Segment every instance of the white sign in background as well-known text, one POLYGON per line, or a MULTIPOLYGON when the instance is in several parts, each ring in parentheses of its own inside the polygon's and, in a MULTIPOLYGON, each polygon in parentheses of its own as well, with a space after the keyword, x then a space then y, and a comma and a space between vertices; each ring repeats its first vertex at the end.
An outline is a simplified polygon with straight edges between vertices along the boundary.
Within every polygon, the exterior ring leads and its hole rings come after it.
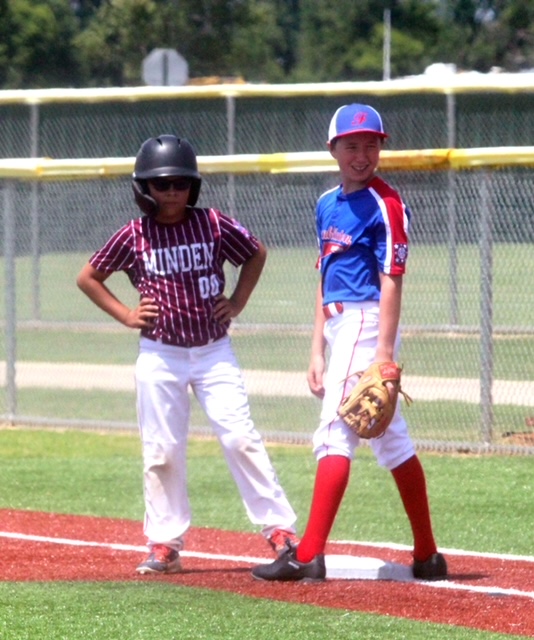
POLYGON ((153 86, 180 86, 185 85, 188 81, 188 63, 175 49, 155 48, 144 59, 142 63, 142 78, 146 85, 153 86))

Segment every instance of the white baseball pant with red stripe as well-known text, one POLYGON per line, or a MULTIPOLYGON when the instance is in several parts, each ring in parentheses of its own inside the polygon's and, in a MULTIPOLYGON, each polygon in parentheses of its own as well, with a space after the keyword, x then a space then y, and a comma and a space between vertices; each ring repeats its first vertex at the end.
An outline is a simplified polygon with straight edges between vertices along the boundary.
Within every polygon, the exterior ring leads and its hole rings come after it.
MULTIPOLYGON (((324 336, 330 348, 330 357, 325 382, 325 395, 323 399, 320 423, 313 437, 314 451, 317 459, 330 455, 342 455, 352 460, 360 439, 336 414, 341 402, 350 392, 359 378, 354 373, 364 371, 374 360, 377 346, 379 310, 378 302, 363 302, 361 303, 345 303, 336 309, 330 304, 325 316, 324 336)), ((407 425, 400 411, 400 401, 398 401, 394 418, 383 436, 368 441, 380 465, 392 470, 414 455, 415 451, 412 441, 408 433, 407 425)), ((400 342, 398 338, 397 350, 400 342)))

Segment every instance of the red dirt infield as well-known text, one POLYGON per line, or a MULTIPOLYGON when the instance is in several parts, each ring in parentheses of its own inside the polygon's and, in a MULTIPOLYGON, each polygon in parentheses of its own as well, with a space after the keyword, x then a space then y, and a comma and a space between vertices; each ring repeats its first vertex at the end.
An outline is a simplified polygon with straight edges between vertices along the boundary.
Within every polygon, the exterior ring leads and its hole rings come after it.
MULTIPOLYGON (((245 596, 408 618, 415 620, 453 625, 534 638, 534 563, 531 558, 526 560, 448 553, 449 580, 436 583, 380 581, 376 580, 328 580, 322 584, 267 583, 255 581, 250 574, 253 558, 271 558, 272 554, 260 535, 193 527, 188 534, 183 561, 184 573, 168 576, 139 576, 134 569, 145 554, 142 524, 135 521, 10 510, 0 510, 0 532, 4 559, 0 581, 164 581, 172 584, 231 592, 245 596)), ((326 553, 379 558, 384 561, 410 564, 410 553, 384 547, 330 543, 326 553)))

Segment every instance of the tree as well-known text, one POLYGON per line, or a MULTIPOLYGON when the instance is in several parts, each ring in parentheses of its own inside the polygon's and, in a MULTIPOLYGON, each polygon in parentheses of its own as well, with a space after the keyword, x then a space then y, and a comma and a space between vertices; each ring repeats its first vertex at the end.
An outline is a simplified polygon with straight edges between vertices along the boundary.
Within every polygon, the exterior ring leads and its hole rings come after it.
POLYGON ((279 81, 284 78, 288 52, 282 28, 278 25, 278 15, 290 23, 288 13, 283 11, 286 0, 110 0, 99 8, 84 31, 76 38, 75 43, 85 64, 84 71, 93 86, 117 86, 140 84, 142 60, 154 48, 174 48, 187 60, 191 77, 211 76, 243 76, 249 80, 279 81), (282 10, 277 13, 275 5, 282 10))
POLYGON ((9 65, 9 35, 12 30, 10 24, 11 17, 8 8, 8 4, 7 0, 0 0, 0 86, 4 86, 6 82, 9 65))
POLYGON ((534 69, 534 6, 530 0, 517 0, 514 2, 504 6, 501 15, 503 23, 507 25, 507 28, 510 35, 508 39, 506 48, 502 56, 496 63, 506 68, 514 71, 534 69))
POLYGON ((392 77, 421 73, 432 62, 454 63, 460 69, 487 71, 496 66, 508 71, 518 71, 534 68, 534 3, 530 0, 357 0, 226 0, 0 0, 0 87, 13 88, 80 86, 120 86, 141 84, 142 59, 154 48, 174 48, 188 61, 190 77, 215 76, 240 76, 251 82, 315 82, 353 80, 380 80, 383 75, 384 9, 390 9, 392 22, 390 60, 392 77))
MULTIPOLYGON (((284 63, 287 50, 283 31, 278 21, 288 19, 286 8, 287 0, 183 0, 173 10, 173 23, 182 25, 179 35, 179 50, 189 63, 191 77, 214 76, 242 76, 251 81, 278 81, 284 77, 284 63)), ((170 12, 166 21, 171 23, 170 12)))
POLYGON ((80 21, 81 28, 85 28, 89 21, 100 6, 103 0, 70 0, 71 7, 75 15, 80 21))
POLYGON ((74 42, 83 60, 84 73, 92 86, 119 86, 140 84, 140 72, 143 59, 151 49, 159 45, 159 30, 162 23, 156 2, 152 0, 111 0, 101 5, 90 21, 86 29, 77 36, 74 42))
POLYGON ((10 0, 3 6, 5 18, 2 22, 4 31, 0 53, 1 74, 4 80, 4 87, 11 88, 60 87, 77 86, 79 78, 79 65, 75 51, 72 46, 72 40, 77 31, 77 23, 67 0, 10 0))
POLYGON ((488 72, 494 67, 513 72, 534 67, 534 7, 530 0, 457 0, 452 6, 452 17, 441 33, 436 48, 437 53, 453 62, 461 69, 470 69, 482 72, 488 72))
MULTIPOLYGON (((280 22, 281 15, 285 21, 283 13, 273 11, 272 3, 267 1, 250 2, 240 22, 234 26, 230 48, 229 62, 231 74, 241 76, 251 81, 282 82, 286 79, 287 70, 291 65, 290 58, 292 54, 288 42, 284 36, 284 29, 280 22)), ((275 3, 280 5, 280 10, 284 9, 281 3, 275 3)), ((290 27, 286 21, 286 32, 290 27)))
POLYGON ((391 9, 392 33, 391 60, 393 76, 421 72, 432 60, 433 45, 441 24, 435 4, 411 0, 402 0, 377 2, 372 0, 337 0, 335 13, 329 0, 303 0, 299 54, 299 61, 294 75, 297 79, 309 81, 378 80, 382 78, 384 32, 383 21, 385 9, 391 9))

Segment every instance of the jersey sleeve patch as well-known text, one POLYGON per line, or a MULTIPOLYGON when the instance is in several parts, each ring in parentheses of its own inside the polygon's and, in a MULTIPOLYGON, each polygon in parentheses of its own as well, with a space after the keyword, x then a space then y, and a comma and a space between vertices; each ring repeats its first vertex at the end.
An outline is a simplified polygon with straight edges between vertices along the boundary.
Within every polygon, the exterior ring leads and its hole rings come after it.
POLYGON ((408 247, 407 243, 395 243, 394 246, 393 257, 395 266, 403 267, 406 263, 408 256, 408 247))

